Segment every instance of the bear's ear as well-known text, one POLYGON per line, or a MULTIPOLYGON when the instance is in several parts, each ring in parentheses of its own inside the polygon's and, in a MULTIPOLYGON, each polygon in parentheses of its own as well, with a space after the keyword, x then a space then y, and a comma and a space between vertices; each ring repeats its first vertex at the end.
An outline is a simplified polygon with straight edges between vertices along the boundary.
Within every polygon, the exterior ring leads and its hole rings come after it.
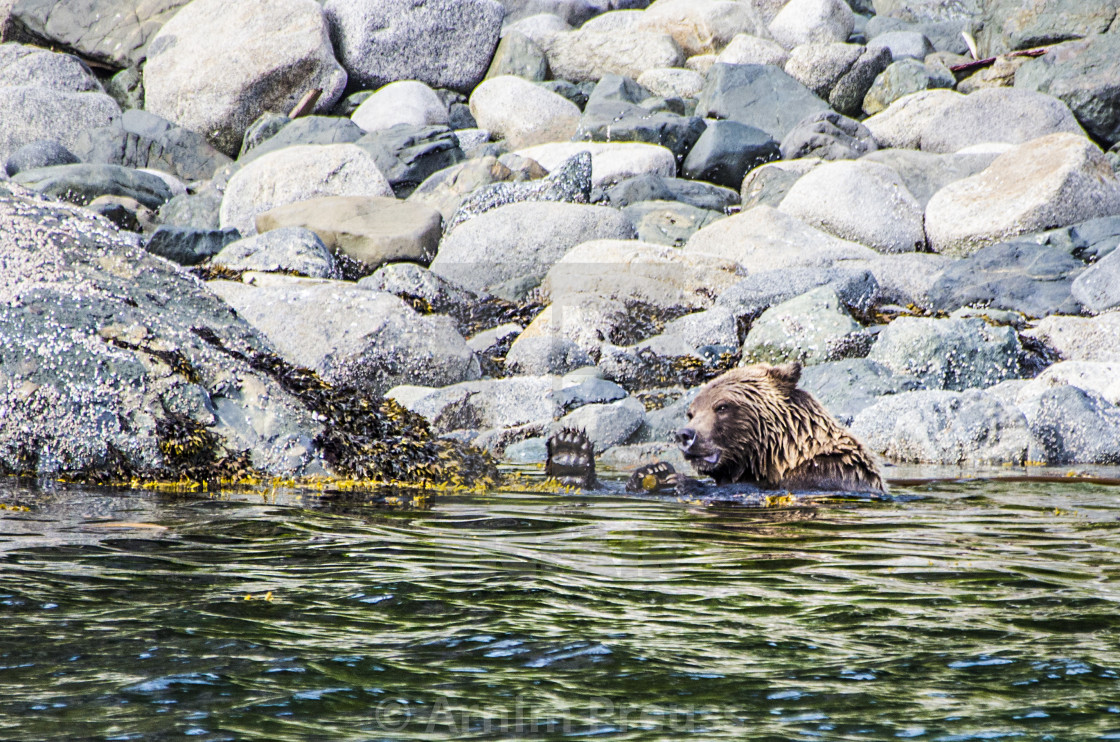
POLYGON ((802 367, 799 362, 794 361, 787 363, 770 367, 767 372, 776 385, 788 394, 794 390, 800 378, 802 367))

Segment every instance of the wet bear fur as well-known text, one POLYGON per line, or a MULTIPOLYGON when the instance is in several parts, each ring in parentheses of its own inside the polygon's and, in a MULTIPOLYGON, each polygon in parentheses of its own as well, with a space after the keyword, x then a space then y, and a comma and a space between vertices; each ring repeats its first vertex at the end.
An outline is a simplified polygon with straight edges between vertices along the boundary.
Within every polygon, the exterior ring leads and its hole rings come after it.
POLYGON ((811 394, 796 387, 802 370, 798 362, 779 365, 758 364, 733 369, 708 383, 689 406, 689 425, 676 433, 682 453, 699 474, 712 477, 719 485, 738 483, 751 484, 765 489, 881 491, 885 488, 873 454, 838 423, 811 394))

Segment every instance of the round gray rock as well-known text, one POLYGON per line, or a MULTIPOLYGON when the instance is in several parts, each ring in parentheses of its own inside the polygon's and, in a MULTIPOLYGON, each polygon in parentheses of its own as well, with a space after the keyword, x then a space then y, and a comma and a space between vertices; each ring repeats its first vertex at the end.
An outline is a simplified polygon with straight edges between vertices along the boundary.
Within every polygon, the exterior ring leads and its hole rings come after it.
POLYGON ((314 278, 338 279, 341 275, 330 251, 314 232, 300 227, 288 227, 232 242, 212 258, 212 264, 235 270, 293 273, 314 278))

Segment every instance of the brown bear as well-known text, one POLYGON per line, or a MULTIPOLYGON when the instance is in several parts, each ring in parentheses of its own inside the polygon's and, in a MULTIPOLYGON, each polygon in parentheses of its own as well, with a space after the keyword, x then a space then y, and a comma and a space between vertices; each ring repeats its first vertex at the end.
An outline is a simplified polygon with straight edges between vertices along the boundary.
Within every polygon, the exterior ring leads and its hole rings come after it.
POLYGON ((760 364, 732 369, 705 385, 688 409, 689 425, 676 433, 679 448, 698 473, 712 477, 718 485, 745 483, 768 489, 883 491, 883 482, 872 454, 834 420, 811 394, 795 387, 802 373, 798 362, 775 366, 760 364))

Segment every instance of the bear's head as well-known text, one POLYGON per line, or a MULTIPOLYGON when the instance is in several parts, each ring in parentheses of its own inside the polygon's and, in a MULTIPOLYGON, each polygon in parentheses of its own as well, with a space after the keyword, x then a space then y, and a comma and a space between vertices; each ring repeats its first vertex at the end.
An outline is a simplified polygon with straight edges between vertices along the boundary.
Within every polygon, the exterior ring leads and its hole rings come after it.
POLYGON ((780 478, 786 469, 790 458, 791 435, 810 436, 801 398, 807 394, 795 389, 801 373, 801 364, 794 362, 776 366, 760 364, 732 369, 705 385, 691 404, 688 411, 689 425, 676 433, 678 445, 685 457, 699 474, 711 476, 719 484, 745 481, 772 482, 780 478))

